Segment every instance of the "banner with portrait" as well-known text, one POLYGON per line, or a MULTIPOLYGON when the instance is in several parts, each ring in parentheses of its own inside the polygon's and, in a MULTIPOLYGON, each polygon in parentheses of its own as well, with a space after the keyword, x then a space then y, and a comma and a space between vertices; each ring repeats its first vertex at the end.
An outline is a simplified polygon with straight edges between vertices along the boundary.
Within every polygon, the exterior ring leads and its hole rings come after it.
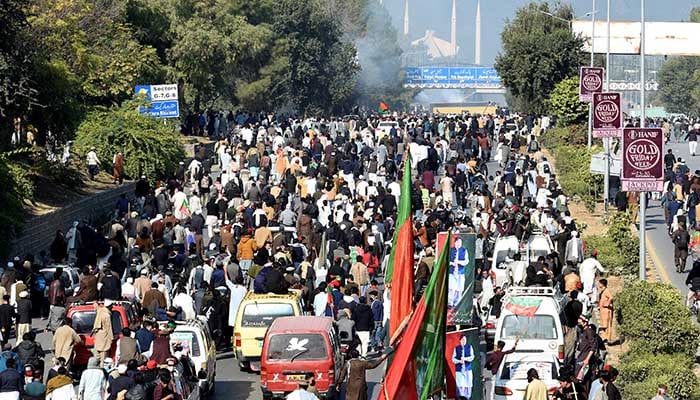
MULTIPOLYGON (((476 234, 472 233, 456 233, 452 235, 452 241, 450 248, 448 275, 447 326, 463 325, 467 325, 471 323, 472 316, 474 283, 475 271, 475 258, 476 234)), ((437 248, 439 252, 448 236, 447 232, 439 232, 437 238, 437 248)), ((436 254, 438 259, 440 254, 436 254)))
POLYGON ((484 392, 481 371, 482 372, 479 332, 478 328, 471 328, 466 330, 448 332, 446 335, 445 356, 446 360, 446 389, 447 399, 457 399, 463 397, 469 400, 482 400, 484 397, 484 392))

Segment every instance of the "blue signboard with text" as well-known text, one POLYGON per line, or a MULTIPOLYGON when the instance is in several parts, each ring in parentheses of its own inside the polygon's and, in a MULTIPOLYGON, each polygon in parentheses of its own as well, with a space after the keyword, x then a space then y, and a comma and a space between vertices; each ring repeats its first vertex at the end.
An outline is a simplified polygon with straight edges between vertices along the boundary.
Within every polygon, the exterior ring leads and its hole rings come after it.
POLYGON ((157 118, 176 118, 180 117, 178 95, 178 89, 175 83, 170 85, 139 85, 135 87, 136 94, 145 95, 146 99, 151 102, 150 107, 140 107, 138 112, 157 118))
POLYGON ((494 68, 486 67, 410 67, 404 69, 405 74, 404 85, 408 87, 461 88, 502 88, 502 82, 497 72, 494 68))

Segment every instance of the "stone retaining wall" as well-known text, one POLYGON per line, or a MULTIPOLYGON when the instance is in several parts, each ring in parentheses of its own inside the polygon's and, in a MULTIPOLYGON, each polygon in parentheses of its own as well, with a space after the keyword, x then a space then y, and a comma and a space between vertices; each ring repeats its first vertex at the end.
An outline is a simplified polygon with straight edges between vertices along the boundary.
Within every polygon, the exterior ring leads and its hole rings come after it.
POLYGON ((35 254, 42 250, 47 250, 52 242, 58 229, 62 229, 65 234, 75 220, 87 220, 91 222, 101 223, 106 222, 99 219, 110 214, 114 211, 116 203, 121 194, 126 194, 127 198, 133 199, 135 183, 131 182, 114 188, 106 190, 87 196, 72 204, 43 215, 33 217, 25 222, 21 237, 12 242, 12 250, 10 254, 23 256, 28 253, 35 254))

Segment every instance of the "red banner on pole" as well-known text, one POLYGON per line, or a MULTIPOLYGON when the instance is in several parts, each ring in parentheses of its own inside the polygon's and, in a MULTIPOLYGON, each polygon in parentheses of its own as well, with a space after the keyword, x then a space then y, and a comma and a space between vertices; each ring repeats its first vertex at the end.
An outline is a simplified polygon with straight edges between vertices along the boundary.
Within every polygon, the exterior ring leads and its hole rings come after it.
POLYGON ((631 128, 623 130, 622 145, 622 187, 624 191, 647 192, 659 192, 663 190, 663 153, 664 137, 661 128, 631 128))
POLYGON ((621 130, 622 125, 621 97, 620 93, 595 93, 593 96, 593 137, 600 138, 619 137, 623 134, 621 130))
POLYGON ((579 99, 583 102, 592 102, 594 93, 601 93, 603 90, 603 84, 604 68, 598 67, 581 67, 580 72, 579 99))

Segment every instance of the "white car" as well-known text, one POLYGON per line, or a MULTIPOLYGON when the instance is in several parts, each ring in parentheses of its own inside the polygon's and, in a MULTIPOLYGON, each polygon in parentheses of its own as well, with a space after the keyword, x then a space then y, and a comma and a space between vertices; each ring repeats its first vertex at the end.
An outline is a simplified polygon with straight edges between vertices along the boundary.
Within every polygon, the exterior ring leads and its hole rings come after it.
POLYGON ((187 344, 189 351, 189 356, 193 363, 199 380, 199 390, 200 394, 210 393, 213 392, 216 378, 216 347, 207 323, 201 320, 190 320, 182 322, 177 320, 175 330, 170 335, 170 340, 171 346, 178 344, 187 344))
POLYGON ((525 390, 528 384, 527 377, 527 371, 533 368, 538 372, 539 379, 547 386, 550 397, 559 386, 558 377, 558 372, 560 364, 556 357, 548 353, 524 352, 516 351, 515 353, 507 354, 502 361, 497 374, 494 378, 492 400, 520 400, 524 399, 525 390))
POLYGON ((381 121, 375 129, 375 136, 377 140, 381 140, 385 136, 389 135, 392 128, 396 128, 397 134, 400 134, 400 130, 399 123, 395 121, 391 121, 387 120, 388 121, 381 121))
POLYGON ((515 340, 519 338, 518 349, 545 353, 555 356, 562 362, 564 358, 564 335, 560 317, 560 311, 565 298, 556 290, 550 287, 508 287, 503 300, 503 306, 500 317, 496 326, 495 343, 501 340, 505 342, 505 348, 511 348, 514 344, 515 340))
POLYGON ((39 271, 43 275, 46 282, 46 292, 47 294, 50 283, 54 280, 54 274, 57 268, 62 268, 63 270, 60 279, 62 282, 67 295, 68 296, 72 295, 76 289, 80 286, 80 282, 79 272, 77 268, 68 265, 58 264, 53 264, 39 271))

